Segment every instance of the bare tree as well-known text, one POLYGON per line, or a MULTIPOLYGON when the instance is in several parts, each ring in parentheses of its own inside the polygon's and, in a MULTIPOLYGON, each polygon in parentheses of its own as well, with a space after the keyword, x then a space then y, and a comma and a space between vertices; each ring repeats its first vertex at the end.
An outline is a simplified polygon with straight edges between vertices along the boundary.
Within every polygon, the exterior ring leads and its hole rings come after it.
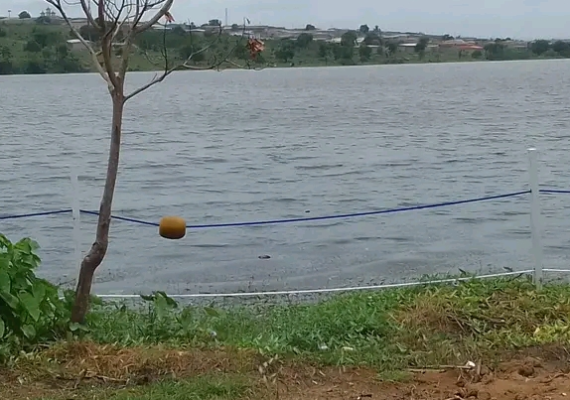
MULTIPOLYGON (((137 46, 135 40, 138 35, 152 28, 164 17, 168 23, 175 21, 169 12, 175 0, 45 0, 57 9, 73 33, 89 51, 93 64, 106 83, 112 100, 112 114, 111 139, 105 184, 99 210, 95 241, 82 261, 76 289, 76 295, 72 313, 72 321, 82 323, 88 310, 93 277, 97 268, 102 262, 107 253, 112 204, 117 177, 119 161, 124 106, 127 101, 156 84, 161 82, 174 71, 186 69, 217 69, 225 62, 233 64, 229 58, 235 47, 230 50, 226 56, 214 61, 206 67, 199 67, 190 62, 196 55, 205 52, 211 45, 192 52, 187 59, 175 65, 169 60, 166 46, 162 50, 164 64, 162 73, 158 74, 148 83, 130 93, 125 93, 125 79, 129 66, 129 59, 132 53, 140 50, 137 46), (81 8, 87 19, 88 23, 98 31, 100 39, 96 46, 84 39, 68 17, 69 9, 75 6, 81 8), (117 45, 121 47, 120 58, 113 49, 117 45), (91 11, 92 5, 94 9, 94 15, 91 11)), ((263 44, 259 40, 249 39, 248 46, 252 57, 263 51, 263 44)))

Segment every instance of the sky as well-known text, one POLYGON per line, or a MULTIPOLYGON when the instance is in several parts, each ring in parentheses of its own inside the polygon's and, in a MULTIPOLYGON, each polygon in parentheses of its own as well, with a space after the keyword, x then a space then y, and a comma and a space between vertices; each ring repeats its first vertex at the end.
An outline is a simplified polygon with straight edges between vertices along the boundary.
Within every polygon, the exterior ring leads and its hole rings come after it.
MULTIPOLYGON (((319 28, 327 29, 332 27, 356 29, 364 23, 371 27, 378 25, 383 31, 402 31, 469 36, 475 36, 485 38, 509 37, 529 40, 537 38, 555 39, 570 38, 570 0, 408 0, 404 1, 354 0, 350 1, 332 0, 176 0, 172 12, 177 22, 193 22, 199 25, 215 18, 224 21, 226 7, 228 11, 228 22, 241 24, 246 16, 252 24, 259 24, 299 28, 311 23, 319 28)), ((41 0, 0 0, 0 16, 8 16, 8 10, 12 10, 12 17, 21 11, 26 10, 36 17, 48 4, 41 0)), ((78 10, 70 14, 80 15, 78 10)))

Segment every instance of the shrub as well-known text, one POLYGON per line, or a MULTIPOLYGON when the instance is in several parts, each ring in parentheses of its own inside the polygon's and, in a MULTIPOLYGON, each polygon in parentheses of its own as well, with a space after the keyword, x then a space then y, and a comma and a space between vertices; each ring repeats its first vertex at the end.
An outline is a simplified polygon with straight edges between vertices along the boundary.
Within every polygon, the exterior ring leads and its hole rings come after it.
POLYGON ((36 252, 39 247, 37 243, 27 237, 13 244, 6 236, 0 234, 0 361, 14 352, 39 342, 54 340, 64 331, 68 323, 69 314, 64 302, 59 299, 58 288, 46 281, 36 276, 35 271, 40 264, 40 259, 36 252))

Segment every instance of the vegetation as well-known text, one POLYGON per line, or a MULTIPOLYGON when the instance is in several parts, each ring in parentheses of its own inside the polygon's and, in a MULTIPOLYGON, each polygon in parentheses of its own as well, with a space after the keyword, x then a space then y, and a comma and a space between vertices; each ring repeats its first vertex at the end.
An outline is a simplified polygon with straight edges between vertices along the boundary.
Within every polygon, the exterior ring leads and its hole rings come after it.
MULTIPOLYGON (((507 40, 500 39, 484 44, 484 50, 461 50, 450 48, 430 49, 428 37, 421 38, 416 46, 409 51, 400 47, 397 41, 383 38, 379 28, 370 29, 367 25, 362 25, 358 31, 350 31, 344 34, 339 44, 316 40, 312 33, 316 28, 308 24, 306 30, 297 39, 277 39, 265 41, 265 51, 252 63, 245 46, 239 46, 229 59, 234 62, 247 62, 250 67, 273 66, 308 66, 439 62, 481 60, 506 60, 552 58, 570 58, 570 42, 537 40, 529 44, 528 48, 510 48, 507 40)), ((95 71, 88 53, 80 45, 72 46, 66 42, 74 37, 65 25, 45 22, 46 16, 20 24, 0 24, 0 74, 25 74, 79 72, 95 71)), ((163 68, 163 49, 165 45, 172 63, 181 62, 194 50, 211 45, 207 50, 194 57, 193 62, 196 67, 208 65, 221 57, 238 42, 246 40, 241 34, 242 27, 235 25, 231 33, 237 36, 224 33, 221 37, 213 31, 207 31, 205 35, 187 32, 183 27, 177 27, 169 31, 157 30, 147 31, 135 41, 139 49, 131 58, 129 69, 135 71, 158 70, 163 68)), ((96 42, 100 36, 95 27, 86 25, 79 29, 83 37, 96 42)), ((21 12, 20 18, 26 19, 26 12, 21 12)), ((216 26, 217 19, 207 23, 216 26)), ((120 53, 121 49, 116 47, 115 52, 120 53)), ((442 39, 453 39, 448 35, 442 39)), ((224 67, 232 67, 230 62, 224 67)))
POLYGON ((313 368, 368 366, 379 374, 376 379, 405 380, 410 368, 438 368, 442 365, 463 365, 468 361, 485 360, 486 366, 525 349, 544 348, 559 356, 567 353, 569 340, 570 286, 561 284, 547 284, 539 293, 527 278, 464 281, 455 285, 433 285, 335 296, 312 304, 289 304, 220 308, 183 306, 160 292, 142 297, 143 307, 96 301, 83 326, 69 324, 70 303, 57 297, 57 288, 33 275, 40 261, 35 252, 37 245, 28 238, 12 243, 0 235, 0 318, 2 329, 0 376, 5 378, 0 387, 0 398, 19 398, 61 400, 71 398, 107 399, 219 399, 262 398, 261 394, 293 370, 298 376, 313 368))
POLYGON ((25 238, 13 244, 4 236, 0 234, 0 361, 5 360, 13 353, 28 346, 58 337, 66 329, 65 322, 68 316, 62 303, 59 299, 58 289, 46 281, 35 277, 35 270, 39 265, 40 259, 34 252, 39 246, 30 239, 25 238))

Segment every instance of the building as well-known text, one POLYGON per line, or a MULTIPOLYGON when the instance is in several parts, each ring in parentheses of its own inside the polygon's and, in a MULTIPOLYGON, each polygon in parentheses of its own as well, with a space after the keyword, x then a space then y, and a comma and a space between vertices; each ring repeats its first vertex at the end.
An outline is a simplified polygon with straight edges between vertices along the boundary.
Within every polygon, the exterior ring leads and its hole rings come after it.
MULTIPOLYGON (((71 39, 67 40, 67 42, 68 45, 72 51, 79 51, 86 50, 86 49, 83 43, 78 39, 71 39)), ((91 45, 93 44, 93 43, 87 40, 86 41, 87 43, 91 45)))

